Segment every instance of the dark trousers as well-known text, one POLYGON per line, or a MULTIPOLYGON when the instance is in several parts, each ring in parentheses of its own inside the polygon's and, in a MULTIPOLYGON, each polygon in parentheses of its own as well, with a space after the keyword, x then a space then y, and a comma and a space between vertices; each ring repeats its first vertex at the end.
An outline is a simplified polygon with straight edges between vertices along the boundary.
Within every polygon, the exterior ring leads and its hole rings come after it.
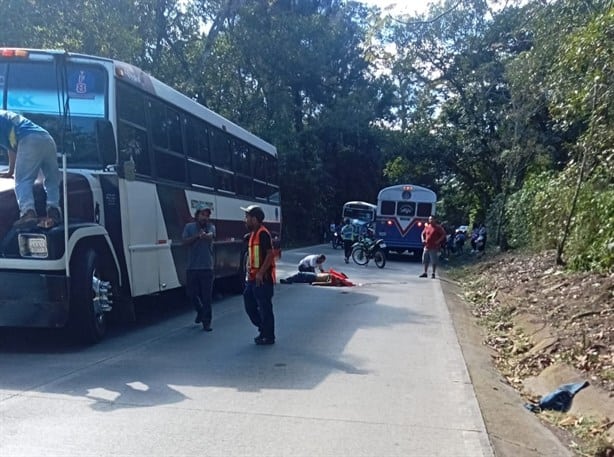
POLYGON ((299 272, 315 272, 315 267, 311 267, 302 265, 299 265, 298 268, 299 272))
POLYGON ((212 316, 212 306, 213 274, 213 270, 187 270, 187 294, 196 312, 200 314, 203 325, 208 326, 211 324, 212 316))
POLYGON ((258 329, 262 337, 273 339, 275 338, 275 327, 272 300, 274 289, 273 285, 265 283, 259 286, 256 285, 255 281, 248 281, 243 294, 245 310, 251 321, 258 329))
POLYGON ((343 240, 344 251, 344 255, 346 259, 349 259, 351 257, 352 249, 354 242, 353 240, 343 240))

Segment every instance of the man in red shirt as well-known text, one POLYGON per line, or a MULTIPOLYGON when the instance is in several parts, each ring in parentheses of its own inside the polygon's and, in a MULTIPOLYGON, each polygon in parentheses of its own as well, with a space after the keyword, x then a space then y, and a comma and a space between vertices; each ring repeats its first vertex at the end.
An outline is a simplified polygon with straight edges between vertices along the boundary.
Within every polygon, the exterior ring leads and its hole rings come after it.
POLYGON ((419 276, 422 278, 428 277, 428 267, 430 263, 432 266, 432 277, 434 279, 439 258, 439 251, 442 244, 446 237, 446 233, 442 226, 438 224, 436 219, 434 216, 430 216, 426 225, 422 233, 422 241, 424 246, 422 262, 424 267, 424 272, 419 276))

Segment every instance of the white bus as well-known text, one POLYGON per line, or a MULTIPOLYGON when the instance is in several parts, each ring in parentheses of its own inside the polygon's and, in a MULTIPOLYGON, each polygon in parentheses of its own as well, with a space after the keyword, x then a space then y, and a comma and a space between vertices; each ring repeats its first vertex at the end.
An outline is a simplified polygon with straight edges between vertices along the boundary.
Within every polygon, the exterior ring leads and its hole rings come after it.
MULTIPOLYGON (((12 179, 0 179, 0 326, 47 327, 70 327, 85 342, 96 342, 104 336, 109 311, 126 318, 134 315, 134 298, 182 287, 185 283, 186 247, 182 245, 182 230, 200 203, 210 206, 217 231, 215 246, 215 278, 234 278, 236 289, 242 289, 246 256, 244 213, 239 207, 258 203, 265 212, 265 223, 279 246, 281 214, 276 151, 275 147, 129 64, 105 58, 56 51, 0 48, 0 108, 20 113, 48 130, 55 139, 63 161, 62 204, 66 215, 63 225, 48 229, 15 230, 12 225, 19 215, 12 179)), ((35 188, 37 213, 45 213, 45 196, 40 183, 35 188)), ((0 150, 0 169, 7 164, 7 153, 0 150)))
POLYGON ((342 222, 347 218, 351 220, 358 220, 364 223, 367 223, 375 221, 376 214, 376 210, 377 206, 373 204, 361 201, 348 201, 343 205, 342 216, 342 222))
POLYGON ((377 206, 377 218, 376 231, 378 236, 384 239, 388 250, 401 253, 407 251, 418 254, 422 252, 423 247, 421 237, 422 232, 429 216, 435 214, 436 194, 431 190, 420 186, 409 184, 401 184, 381 189, 378 195, 377 206))

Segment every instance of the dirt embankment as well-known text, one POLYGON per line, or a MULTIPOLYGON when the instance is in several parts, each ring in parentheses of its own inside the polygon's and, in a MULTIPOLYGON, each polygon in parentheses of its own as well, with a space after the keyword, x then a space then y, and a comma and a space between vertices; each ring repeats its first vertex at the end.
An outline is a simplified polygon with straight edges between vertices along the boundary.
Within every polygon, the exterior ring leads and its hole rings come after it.
POLYGON ((543 412, 538 416, 546 422, 555 425, 557 434, 577 455, 614 456, 614 450, 608 450, 614 439, 614 274, 584 273, 571 273, 555 265, 553 252, 536 255, 509 253, 475 259, 452 259, 452 264, 460 267, 451 275, 461 285, 465 298, 484 331, 483 341, 491 348, 495 365, 508 384, 522 394, 524 401, 534 401, 563 384, 587 380, 591 385, 576 395, 571 409, 567 414, 543 412))

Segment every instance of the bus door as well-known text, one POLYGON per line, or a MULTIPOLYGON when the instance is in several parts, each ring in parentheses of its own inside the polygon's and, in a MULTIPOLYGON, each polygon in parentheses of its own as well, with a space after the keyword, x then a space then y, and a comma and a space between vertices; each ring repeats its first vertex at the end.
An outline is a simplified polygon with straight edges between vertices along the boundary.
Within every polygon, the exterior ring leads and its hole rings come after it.
POLYGON ((159 242, 159 226, 161 217, 155 185, 148 183, 121 179, 119 182, 120 190, 122 229, 125 244, 126 260, 130 281, 132 295, 137 296, 159 292, 161 288, 160 265, 160 250, 166 247, 159 242))

